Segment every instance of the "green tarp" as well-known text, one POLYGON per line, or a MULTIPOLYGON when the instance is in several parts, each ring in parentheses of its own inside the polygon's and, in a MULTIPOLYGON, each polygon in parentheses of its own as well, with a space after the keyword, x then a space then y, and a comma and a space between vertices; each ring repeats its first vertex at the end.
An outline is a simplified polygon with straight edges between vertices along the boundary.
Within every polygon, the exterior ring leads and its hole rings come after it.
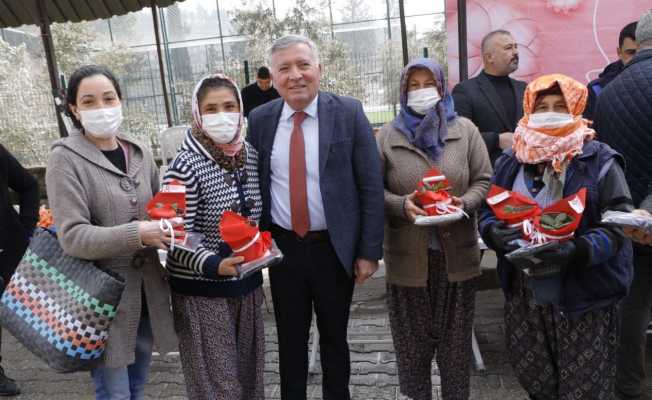
POLYGON ((110 17, 120 15, 150 7, 154 4, 160 7, 166 7, 180 0, 56 0, 0 0, 0 28, 16 27, 23 25, 40 25, 39 2, 44 3, 48 22, 76 22, 110 18, 110 17))

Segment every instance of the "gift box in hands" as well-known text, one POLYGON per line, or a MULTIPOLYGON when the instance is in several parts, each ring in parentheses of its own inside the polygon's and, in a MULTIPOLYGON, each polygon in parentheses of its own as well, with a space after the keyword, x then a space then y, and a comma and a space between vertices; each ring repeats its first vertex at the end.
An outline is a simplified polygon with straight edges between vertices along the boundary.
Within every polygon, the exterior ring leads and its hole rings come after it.
POLYGON ((231 211, 225 211, 219 224, 219 228, 222 239, 234 252, 233 256, 240 256, 244 257, 244 263, 256 260, 268 254, 272 246, 272 240, 271 233, 267 231, 261 232, 256 223, 238 214, 231 211))
POLYGON ((524 221, 533 218, 541 213, 541 209, 537 203, 532 199, 518 192, 513 192, 496 185, 492 185, 488 194, 486 202, 489 205, 497 219, 504 222, 509 227, 522 227, 524 221))
POLYGON ((572 239, 576 230, 580 223, 585 209, 586 199, 586 188, 582 188, 579 192, 565 198, 542 210, 540 214, 534 217, 531 225, 524 225, 524 231, 531 241, 535 243, 545 243, 552 240, 561 241, 572 239))
POLYGON ((450 189, 450 184, 446 177, 436 168, 432 167, 424 176, 417 186, 416 195, 416 201, 427 214, 429 216, 445 215, 458 211, 448 208, 452 201, 450 194, 448 192, 450 189))

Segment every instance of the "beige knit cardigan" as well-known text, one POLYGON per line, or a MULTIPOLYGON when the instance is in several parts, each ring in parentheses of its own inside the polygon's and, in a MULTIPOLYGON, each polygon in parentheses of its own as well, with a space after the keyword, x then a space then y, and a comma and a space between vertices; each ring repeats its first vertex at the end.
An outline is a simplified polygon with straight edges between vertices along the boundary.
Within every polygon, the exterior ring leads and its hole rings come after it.
POLYGON ((382 162, 385 190, 385 226, 384 259, 387 271, 387 282, 397 285, 415 287, 426 287, 428 275, 428 247, 431 233, 434 229, 444 253, 449 282, 466 281, 480 274, 480 254, 478 244, 476 211, 488 192, 492 170, 486 147, 478 130, 471 121, 463 117, 459 117, 449 124, 444 150, 439 162, 433 164, 429 157, 422 151, 409 143, 406 137, 390 123, 383 127, 377 137, 377 143, 382 162), (437 166, 452 184, 451 194, 462 198, 465 210, 471 218, 434 228, 415 226, 404 213, 404 199, 414 190, 425 173, 433 165, 437 166))
POLYGON ((177 341, 172 322, 169 288, 155 249, 142 247, 138 231, 138 221, 148 219, 144 206, 158 190, 159 184, 157 167, 150 152, 141 145, 125 137, 119 137, 128 146, 128 173, 124 173, 117 168, 102 154, 100 150, 83 136, 79 134, 57 141, 53 144, 46 171, 46 181, 49 204, 52 210, 60 244, 67 254, 94 262, 121 275, 126 280, 126 286, 114 320, 109 331, 109 338, 104 356, 104 364, 108 367, 124 367, 134 362, 137 331, 141 314, 142 287, 144 288, 155 344, 159 351, 166 352, 176 349, 177 341))

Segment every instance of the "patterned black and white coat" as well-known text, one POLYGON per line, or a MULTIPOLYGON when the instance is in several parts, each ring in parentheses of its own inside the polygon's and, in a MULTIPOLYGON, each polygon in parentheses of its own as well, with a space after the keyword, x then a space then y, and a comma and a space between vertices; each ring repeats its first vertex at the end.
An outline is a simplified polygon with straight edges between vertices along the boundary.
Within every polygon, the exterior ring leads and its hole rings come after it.
POLYGON ((231 249, 222 240, 219 230, 219 224, 223 214, 227 210, 235 211, 258 223, 262 212, 262 201, 257 170, 258 156, 257 151, 245 141, 246 160, 243 167, 230 172, 220 166, 189 130, 180 151, 170 165, 165 175, 166 183, 174 179, 182 183, 186 189, 186 208, 184 227, 187 232, 196 232, 204 235, 200 248, 194 253, 177 248, 169 252, 166 265, 172 290, 178 294, 211 297, 233 297, 245 295, 262 284, 262 274, 258 272, 242 279, 221 276, 217 273, 220 261, 231 254, 231 249))

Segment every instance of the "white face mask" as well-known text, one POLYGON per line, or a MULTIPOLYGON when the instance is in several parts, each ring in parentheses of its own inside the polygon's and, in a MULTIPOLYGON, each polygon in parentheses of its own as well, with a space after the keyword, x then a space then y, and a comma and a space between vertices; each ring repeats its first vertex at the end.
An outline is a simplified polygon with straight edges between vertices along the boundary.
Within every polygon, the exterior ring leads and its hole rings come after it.
POLYGON ((238 127, 240 119, 240 113, 226 112, 219 112, 221 113, 202 115, 202 127, 214 142, 220 144, 227 144, 233 141, 234 138, 238 132, 238 127))
POLYGON ((117 135, 117 133, 123 119, 121 105, 114 107, 89 110, 79 110, 80 116, 80 121, 86 133, 95 138, 100 139, 108 139, 117 135))
POLYGON ((558 128, 572 123, 575 121, 574 117, 570 114, 566 113, 550 112, 544 112, 540 113, 534 113, 529 115, 528 124, 528 128, 558 128))
POLYGON ((407 105, 409 107, 414 111, 419 114, 424 115, 436 105, 441 99, 441 97, 438 92, 436 88, 426 88, 408 92, 408 96, 407 105))

